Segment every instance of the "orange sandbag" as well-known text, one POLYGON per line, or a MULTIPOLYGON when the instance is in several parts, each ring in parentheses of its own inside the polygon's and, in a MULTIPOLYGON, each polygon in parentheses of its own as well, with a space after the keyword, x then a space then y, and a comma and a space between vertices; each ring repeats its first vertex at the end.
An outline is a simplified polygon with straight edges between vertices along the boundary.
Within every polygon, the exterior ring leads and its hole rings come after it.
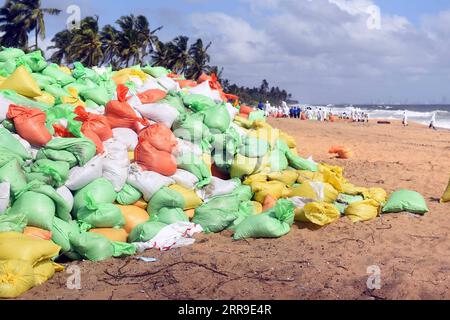
POLYGON ((344 147, 340 146, 334 146, 329 149, 329 153, 332 154, 337 154, 337 158, 343 159, 347 159, 353 156, 353 152, 350 150, 344 147))
POLYGON ((301 120, 307 120, 307 118, 305 114, 305 113, 302 112, 301 115, 301 120))
POLYGON ((239 113, 238 116, 243 118, 248 119, 249 118, 249 114, 247 114, 239 113))
POLYGON ((74 137, 72 133, 68 131, 65 127, 59 124, 55 124, 51 125, 53 126, 55 133, 53 134, 57 137, 68 138, 72 138, 74 137))
POLYGON ((46 114, 42 111, 38 109, 32 108, 28 108, 12 104, 8 108, 7 118, 13 120, 15 128, 17 132, 20 136, 31 144, 37 146, 43 146, 49 142, 52 138, 52 136, 48 130, 45 125, 46 119, 46 114))
POLYGON ((153 103, 165 98, 167 94, 165 91, 158 89, 149 89, 137 95, 140 100, 143 104, 146 104, 153 103))
POLYGON ((330 115, 329 117, 329 121, 331 122, 335 122, 336 121, 336 117, 334 115, 330 115))
POLYGON ((246 114, 248 115, 252 112, 254 112, 254 109, 250 107, 245 105, 241 105, 240 109, 240 113, 242 114, 246 114))
POLYGON ((74 119, 82 122, 82 131, 84 127, 85 128, 89 129, 95 133, 102 140, 100 141, 105 141, 113 137, 113 133, 110 125, 106 117, 102 115, 99 115, 88 112, 86 112, 84 108, 79 106, 79 107, 75 108, 74 112, 78 116, 74 119))
POLYGON ((125 224, 122 228, 128 233, 130 233, 136 226, 149 220, 150 218, 149 214, 143 209, 139 207, 133 205, 125 206, 121 205, 117 205, 121 211, 122 214, 125 220, 125 224))
POLYGON ((277 201, 273 196, 269 195, 267 195, 264 200, 263 207, 263 212, 265 212, 269 210, 275 206, 277 201))
POLYGON ((212 176, 219 178, 223 180, 230 180, 230 174, 222 171, 214 164, 212 164, 211 169, 212 176))
POLYGON ((82 127, 81 131, 84 136, 92 141, 96 146, 96 154, 102 154, 104 151, 104 147, 102 141, 96 133, 89 128, 87 127, 82 127))
POLYGON ((132 205, 135 206, 136 206, 142 209, 146 210, 148 206, 148 203, 144 201, 146 200, 141 199, 139 200, 132 205))
POLYGON ((190 87, 193 88, 197 86, 198 85, 196 81, 190 80, 175 80, 180 86, 180 88, 190 87))
POLYGON ((197 82, 201 84, 202 83, 206 81, 210 81, 211 79, 212 78, 208 75, 204 73, 202 73, 198 79, 197 82))
POLYGON ((129 128, 138 132, 140 131, 139 123, 145 126, 149 124, 148 120, 138 116, 131 106, 127 103, 126 98, 129 89, 125 86, 120 84, 117 87, 117 94, 118 100, 113 100, 108 103, 105 108, 105 114, 109 124, 110 124, 111 128, 129 128))
POLYGON ((29 226, 28 226, 24 228, 23 233, 24 234, 28 236, 33 237, 39 239, 46 240, 50 240, 52 237, 52 232, 35 227, 29 226))
POLYGON ((152 146, 160 151, 164 151, 170 153, 176 148, 177 142, 176 138, 171 130, 167 126, 162 123, 158 123, 150 126, 141 131, 139 135, 139 141, 145 141, 149 142, 152 146))
POLYGON ((95 229, 88 230, 90 231, 89 232, 100 234, 102 235, 111 241, 116 242, 127 242, 128 233, 124 229, 106 228, 99 228, 95 229))
POLYGON ((184 212, 186 215, 190 220, 193 219, 193 218, 195 214, 195 209, 188 209, 190 210, 185 210, 184 212))
POLYGON ((139 142, 135 149, 134 158, 135 162, 141 166, 144 170, 153 171, 166 176, 171 176, 175 174, 177 167, 176 158, 170 153, 156 149, 149 141, 144 140, 139 142))

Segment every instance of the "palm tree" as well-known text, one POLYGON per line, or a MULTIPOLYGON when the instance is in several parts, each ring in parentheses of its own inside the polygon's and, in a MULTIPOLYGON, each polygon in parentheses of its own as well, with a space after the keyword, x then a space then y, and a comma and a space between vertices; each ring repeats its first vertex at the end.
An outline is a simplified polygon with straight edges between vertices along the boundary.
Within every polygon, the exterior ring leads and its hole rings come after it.
POLYGON ((152 58, 153 66, 160 66, 168 68, 169 54, 168 45, 158 40, 155 44, 153 49, 152 58))
POLYGON ((186 72, 186 76, 191 79, 198 79, 203 72, 208 70, 208 64, 210 61, 210 57, 207 51, 211 45, 211 41, 206 47, 203 47, 203 40, 199 39, 193 44, 192 44, 189 50, 189 54, 191 58, 191 65, 186 72))
POLYGON ((20 29, 21 37, 20 41, 22 46, 28 47, 28 33, 34 30, 35 34, 35 42, 34 49, 38 50, 38 36, 41 40, 45 39, 46 31, 44 18, 45 14, 57 15, 62 11, 55 8, 41 8, 41 0, 8 0, 3 8, 5 13, 10 14, 5 16, 6 20, 0 19, 0 22, 6 22, 5 29, 5 33, 7 41, 10 41, 11 36, 16 35, 18 29, 20 29), (26 32, 26 38, 24 35, 26 32))
POLYGON ((168 68, 177 73, 182 74, 188 69, 192 62, 191 56, 189 54, 188 44, 189 38, 185 36, 178 36, 173 40, 166 45, 168 52, 167 51, 168 58, 167 65, 168 63, 168 68))
POLYGON ((118 30, 111 25, 108 24, 103 27, 100 33, 100 37, 102 44, 103 59, 102 64, 111 64, 113 68, 117 68, 119 64, 120 50, 120 42, 119 37, 120 35, 118 30))
POLYGON ((55 63, 60 64, 64 61, 67 63, 72 63, 73 61, 68 60, 69 53, 68 49, 72 42, 73 37, 73 33, 67 30, 63 30, 55 34, 51 41, 53 42, 53 45, 49 46, 48 49, 57 49, 51 54, 50 61, 55 63))
POLYGON ((100 38, 98 20, 98 16, 91 16, 83 19, 80 23, 80 28, 74 31, 71 43, 67 49, 68 54, 67 57, 68 61, 80 61, 84 65, 90 67, 99 65, 103 58, 102 43, 100 38))
POLYGON ((7 47, 16 47, 24 49, 28 49, 28 36, 29 26, 26 25, 24 20, 21 19, 18 11, 14 1, 7 0, 4 6, 0 10, 0 30, 3 34, 1 37, 1 45, 7 47))

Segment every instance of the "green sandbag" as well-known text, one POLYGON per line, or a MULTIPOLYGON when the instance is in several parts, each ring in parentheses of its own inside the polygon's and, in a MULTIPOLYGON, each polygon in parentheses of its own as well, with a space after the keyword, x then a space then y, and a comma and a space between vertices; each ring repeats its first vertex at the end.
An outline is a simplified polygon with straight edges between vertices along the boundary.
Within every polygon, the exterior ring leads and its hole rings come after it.
POLYGON ((45 59, 44 59, 40 50, 36 50, 38 51, 31 52, 19 58, 22 61, 34 72, 40 72, 46 68, 48 64, 47 63, 45 59))
POLYGON ((168 104, 173 107, 177 109, 180 114, 185 114, 186 112, 186 110, 184 106, 183 100, 176 92, 170 91, 169 92, 165 98, 157 102, 159 103, 163 103, 168 104))
POLYGON ((230 230, 236 230, 237 226, 248 217, 256 214, 254 205, 253 205, 252 201, 245 201, 240 203, 238 212, 237 213, 237 218, 229 225, 227 229, 230 230))
POLYGON ((222 196, 215 197, 195 209, 195 213, 192 222, 201 225, 205 233, 213 232, 214 233, 221 232, 231 225, 232 222, 238 218, 238 214, 240 202, 236 195, 228 195, 222 196))
POLYGON ((270 146, 268 142, 261 139, 259 139, 252 137, 247 136, 242 139, 242 144, 239 148, 238 152, 242 155, 246 157, 253 158, 264 157, 262 156, 266 155, 270 148, 270 146))
POLYGON ((136 247, 131 244, 115 242, 112 242, 102 235, 97 233, 86 232, 78 235, 70 234, 70 241, 75 251, 82 256, 82 257, 91 261, 100 261, 115 257, 128 256, 136 253, 136 247))
POLYGON ((97 73, 94 70, 84 67, 82 63, 78 62, 74 62, 74 67, 72 72, 72 76, 76 79, 89 79, 93 81, 97 81, 98 77, 97 73))
POLYGON ((359 202, 364 200, 364 197, 359 195, 353 196, 354 195, 343 194, 339 194, 337 200, 332 204, 340 211, 341 215, 345 215, 345 209, 351 204, 355 202, 359 202))
POLYGON ((56 64, 52 64, 48 66, 42 71, 42 74, 53 78, 57 84, 62 85, 60 86, 65 86, 70 83, 75 82, 75 79, 71 76, 59 69, 59 68, 56 64))
POLYGON ((161 222, 149 221, 151 222, 146 222, 138 225, 132 230, 128 237, 128 242, 132 243, 135 242, 145 242, 150 240, 154 238, 161 230, 162 229, 168 225, 161 222))
POLYGON ((223 132, 227 131, 230 126, 231 122, 231 118, 229 112, 224 104, 217 104, 213 106, 206 109, 202 112, 205 115, 204 120, 204 124, 213 132, 223 132))
POLYGON ((269 160, 271 172, 280 172, 286 170, 288 167, 288 160, 285 155, 283 151, 276 149, 275 149, 270 152, 269 160))
POLYGON ((142 193, 138 190, 132 186, 128 184, 125 184, 121 191, 117 193, 116 202, 122 205, 129 205, 133 204, 139 200, 142 196, 142 193))
MULTIPOLYGON (((62 97, 69 96, 69 92, 62 88, 60 85, 56 84, 49 84, 44 86, 44 91, 50 94, 56 98, 60 98, 62 97)), ((55 80, 52 78, 51 78, 51 79, 55 80)))
POLYGON ((5 119, 2 123, 3 127, 7 130, 12 133, 17 133, 13 120, 9 119, 5 119))
POLYGON ((77 160, 79 166, 83 166, 96 155, 96 147, 94 143, 90 140, 86 138, 54 138, 44 146, 45 149, 49 149, 61 151, 62 150, 67 151, 73 154, 77 160))
POLYGON ((117 195, 115 191, 113 186, 110 181, 104 178, 100 178, 95 180, 83 188, 79 190, 75 193, 74 200, 74 206, 72 212, 75 216, 79 209, 80 209, 87 205, 90 201, 94 201, 97 203, 113 203, 115 200, 117 195))
POLYGON ((61 247, 61 252, 64 253, 72 258, 76 259, 80 259, 81 257, 74 257, 72 256, 77 255, 74 251, 69 239, 71 234, 78 235, 80 234, 80 230, 78 225, 76 221, 72 220, 67 222, 55 217, 53 221, 53 225, 51 230, 52 234, 52 241, 61 247))
POLYGON ((25 160, 28 160, 32 158, 31 155, 18 139, 15 138, 10 131, 2 127, 0 127, 0 147, 3 148, 7 149, 12 152, 16 154, 25 160))
POLYGON ((93 101, 99 105, 105 105, 110 101, 112 97, 111 96, 105 88, 100 87, 96 87, 96 88, 89 89, 81 91, 80 90, 80 95, 83 99, 87 100, 88 99, 93 101))
POLYGON ((29 226, 32 226, 50 231, 52 227, 56 209, 54 202, 50 198, 43 194, 31 191, 27 191, 17 198, 17 199, 7 213, 8 214, 16 215, 17 214, 23 214, 27 216, 29 226))
POLYGON ((257 120, 266 122, 266 118, 264 114, 264 111, 260 110, 256 111, 254 111, 249 114, 248 120, 254 122, 252 121, 257 121, 257 120))
MULTIPOLYGON (((11 59, 4 62, 0 62, 0 66, 2 73, 6 77, 7 77, 13 73, 16 69, 18 66, 15 59, 11 59)), ((23 66, 28 70, 26 71, 31 72, 30 68, 27 66, 23 66)))
POLYGON ((98 104, 91 100, 87 99, 86 101, 85 99, 85 108, 88 109, 94 109, 94 110, 99 108, 100 106, 98 104))
POLYGON ((237 196, 239 202, 240 201, 248 201, 252 199, 253 198, 253 194, 251 186, 245 185, 241 185, 234 189, 233 193, 231 194, 237 196))
POLYGON ((36 155, 36 160, 45 159, 49 159, 55 161, 61 161, 65 162, 69 164, 70 168, 77 166, 78 162, 76 158, 71 152, 63 150, 56 150, 41 148, 36 155))
POLYGON ((65 86, 63 88, 65 91, 70 92, 71 89, 75 89, 78 94, 83 91, 92 89, 92 88, 82 81, 80 82, 76 81, 65 86))
POLYGON ((24 55, 25 55, 24 51, 20 49, 16 48, 4 48, 4 49, 0 51, 0 62, 4 62, 9 60, 11 59, 15 59, 24 55))
POLYGON ((44 111, 50 107, 47 104, 43 103, 27 98, 16 93, 15 91, 11 90, 1 90, 0 93, 4 98, 8 100, 17 105, 18 105, 31 108, 37 108, 44 111))
POLYGON ((39 73, 33 73, 31 74, 33 78, 37 83, 39 85, 40 89, 45 91, 45 87, 50 85, 54 84, 54 79, 50 77, 43 75, 39 73))
POLYGON ((386 204, 383 208, 382 213, 389 213, 408 212, 418 214, 426 214, 429 210, 425 201, 422 195, 415 191, 401 189, 391 194, 386 204))
POLYGON ((158 214, 159 210, 163 208, 184 208, 185 204, 185 201, 182 195, 178 192, 167 187, 163 187, 153 195, 148 204, 147 210, 150 215, 154 214, 158 214))
POLYGON ((146 66, 141 68, 142 71, 156 78, 159 78, 167 76, 170 72, 170 71, 163 67, 155 66, 157 67, 152 67, 148 65, 146 66))
POLYGON ((299 156, 295 156, 292 152, 289 152, 285 154, 288 161, 290 167, 291 167, 298 170, 305 170, 313 172, 317 172, 318 168, 317 164, 309 160, 303 158, 299 156))
POLYGON ((46 159, 42 159, 34 162, 31 168, 31 172, 36 173, 40 173, 45 175, 49 177, 51 182, 50 184, 54 187, 59 187, 63 185, 67 181, 69 173, 70 168, 69 163, 61 161, 54 161, 46 159))
POLYGON ((203 122, 204 114, 186 114, 181 116, 173 123, 173 132, 176 137, 194 143, 198 144, 204 140, 210 138, 211 136, 209 129, 203 122))
POLYGON ((6 149, 2 147, 0 147, 0 167, 1 167, 13 160, 17 160, 21 166, 24 162, 23 160, 20 156, 8 149, 6 149))
POLYGON ((184 170, 188 171, 195 175, 200 181, 196 184, 196 188, 201 188, 207 185, 211 182, 211 173, 208 168, 204 162, 201 158, 197 157, 193 154, 186 153, 177 158, 177 167, 184 170))
POLYGON ((189 222, 189 218, 188 217, 184 212, 182 208, 163 208, 159 210, 157 214, 152 214, 150 220, 152 222, 158 222, 163 223, 168 225, 173 224, 179 222, 189 222))
POLYGON ((77 219, 80 224, 81 231, 87 231, 93 228, 119 228, 125 225, 125 219, 122 214, 118 206, 110 203, 102 203, 98 204, 94 202, 89 202, 86 206, 79 209, 77 213, 77 219))
POLYGON ((0 168, 0 182, 9 182, 11 187, 12 194, 16 194, 22 190, 27 186, 27 182, 26 177, 18 161, 14 159, 9 162, 0 168))
POLYGON ((27 221, 27 216, 23 214, 6 214, 4 215, 0 215, 0 233, 3 232, 18 232, 22 233, 24 229, 27 225, 28 219, 27 221))
POLYGON ((292 202, 288 200, 283 199, 277 201, 275 207, 259 215, 249 216, 237 226, 233 238, 235 240, 249 238, 277 238, 289 233, 291 227, 294 221, 294 206, 292 202))
MULTIPOLYGON (((210 98, 203 95, 197 94, 188 94, 184 96, 183 97, 183 103, 192 110, 192 111, 197 112, 203 111, 209 108, 213 108, 216 107, 216 103, 210 98)), ((228 117, 229 120, 229 114, 227 111, 228 117)))

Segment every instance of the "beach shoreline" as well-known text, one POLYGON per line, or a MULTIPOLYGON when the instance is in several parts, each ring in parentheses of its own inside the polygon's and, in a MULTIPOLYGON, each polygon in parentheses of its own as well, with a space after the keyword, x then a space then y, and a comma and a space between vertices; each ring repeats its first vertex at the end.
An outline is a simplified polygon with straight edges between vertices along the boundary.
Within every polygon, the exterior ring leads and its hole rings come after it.
POLYGON ((424 217, 405 213, 384 215, 368 222, 353 224, 345 217, 330 225, 320 228, 309 224, 295 223, 287 236, 277 239, 249 239, 245 241, 232 241, 229 231, 218 234, 198 234, 194 245, 165 252, 150 250, 141 255, 161 259, 156 263, 146 263, 131 257, 98 262, 78 261, 67 264, 79 266, 81 273, 81 290, 69 290, 66 285, 70 273, 60 272, 42 286, 38 286, 23 295, 20 299, 205 299, 358 299, 363 300, 386 299, 450 299, 450 293, 447 289, 450 241, 448 212, 449 204, 439 204, 439 199, 447 185, 450 169, 449 131, 435 131, 415 123, 403 128, 401 122, 390 125, 379 125, 373 120, 367 123, 301 121, 297 119, 268 119, 269 123, 293 136, 297 141, 299 154, 305 157, 312 156, 316 162, 325 162, 343 167, 345 177, 357 186, 381 187, 390 192, 403 188, 416 190, 424 196, 430 210, 424 217), (332 145, 342 145, 351 149, 355 155, 347 160, 337 159, 327 152, 332 145), (370 290, 366 285, 373 265, 380 270, 381 290, 370 290), (115 278, 107 274, 116 274, 115 278))

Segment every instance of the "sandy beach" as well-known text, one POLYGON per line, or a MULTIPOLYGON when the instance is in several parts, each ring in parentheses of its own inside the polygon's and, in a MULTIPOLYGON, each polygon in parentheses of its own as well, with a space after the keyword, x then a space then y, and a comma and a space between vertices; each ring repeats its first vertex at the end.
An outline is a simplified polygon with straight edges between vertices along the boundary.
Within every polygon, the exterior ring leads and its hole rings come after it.
POLYGON ((88 261, 70 263, 81 268, 81 290, 70 290, 65 286, 70 273, 60 271, 54 278, 22 295, 20 299, 361 299, 450 299, 450 235, 449 204, 439 204, 438 200, 447 185, 450 171, 450 132, 430 130, 422 126, 413 124, 405 128, 396 122, 390 125, 381 125, 374 123, 323 123, 284 119, 271 119, 270 123, 296 137, 300 154, 304 156, 312 155, 315 160, 343 166, 347 178, 354 184, 364 186, 380 186, 390 192, 402 188, 414 189, 424 195, 431 212, 422 217, 409 214, 388 214, 367 223, 352 224, 346 217, 322 229, 306 224, 295 224, 288 235, 279 239, 255 239, 233 242, 229 233, 198 235, 193 246, 162 253, 156 250, 148 251, 143 256, 159 258, 160 262, 148 263, 136 260, 132 257, 93 263, 88 261), (367 270, 368 266, 378 266, 381 273, 381 290, 369 290, 366 284, 368 277, 367 270), (327 150, 333 145, 343 145, 354 150, 354 156, 347 160, 332 159, 327 150))

